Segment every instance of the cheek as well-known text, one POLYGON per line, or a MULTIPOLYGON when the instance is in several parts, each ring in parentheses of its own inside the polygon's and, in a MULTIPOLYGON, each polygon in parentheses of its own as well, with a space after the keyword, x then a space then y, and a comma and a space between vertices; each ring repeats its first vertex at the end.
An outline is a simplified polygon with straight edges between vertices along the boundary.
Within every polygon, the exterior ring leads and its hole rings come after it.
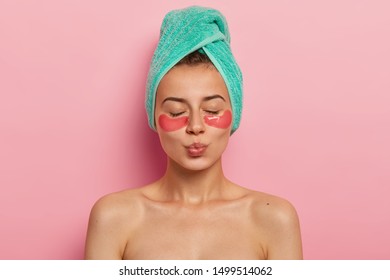
POLYGON ((184 127, 188 124, 188 117, 186 116, 175 118, 171 118, 168 116, 164 114, 162 114, 161 116, 160 114, 158 121, 160 126, 163 130, 168 132, 177 130, 184 127))
POLYGON ((226 110, 222 116, 205 116, 204 119, 206 124, 213 127, 225 129, 229 127, 232 121, 232 114, 230 110, 226 110))

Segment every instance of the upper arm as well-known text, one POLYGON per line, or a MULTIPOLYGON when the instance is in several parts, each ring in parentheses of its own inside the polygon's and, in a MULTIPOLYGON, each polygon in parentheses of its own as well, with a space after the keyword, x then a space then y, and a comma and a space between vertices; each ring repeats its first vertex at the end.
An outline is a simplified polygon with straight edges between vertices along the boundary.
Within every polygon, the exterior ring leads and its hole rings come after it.
POLYGON ((118 208, 115 204, 115 202, 108 198, 104 198, 96 202, 92 209, 90 214, 87 235, 85 249, 85 259, 122 259, 122 256, 126 241, 123 238, 123 228, 121 225, 121 216, 118 208))
POLYGON ((281 259, 286 260, 299 259, 303 258, 301 237, 299 219, 295 209, 288 201, 281 200, 274 205, 270 217, 270 222, 268 223, 270 227, 267 249, 267 259, 281 259))

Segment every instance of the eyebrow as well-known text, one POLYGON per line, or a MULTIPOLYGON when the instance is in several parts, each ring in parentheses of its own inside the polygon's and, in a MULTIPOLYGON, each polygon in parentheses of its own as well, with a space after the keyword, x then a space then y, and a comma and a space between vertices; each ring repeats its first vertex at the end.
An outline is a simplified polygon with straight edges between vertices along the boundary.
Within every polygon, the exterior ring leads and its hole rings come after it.
POLYGON ((163 104, 167 101, 172 101, 184 103, 185 101, 186 100, 182 98, 172 97, 168 97, 164 99, 162 103, 163 104))
POLYGON ((226 102, 224 98, 220 95, 216 94, 217 95, 208 96, 203 99, 203 101, 208 101, 216 98, 220 98, 224 101, 226 102))
MULTIPOLYGON (((162 103, 163 104, 167 101, 172 101, 177 102, 186 103, 186 100, 182 98, 174 97, 168 97, 164 99, 162 103)), ((226 102, 226 100, 220 95, 217 94, 215 95, 204 97, 202 101, 208 101, 214 99, 219 98, 226 102)))

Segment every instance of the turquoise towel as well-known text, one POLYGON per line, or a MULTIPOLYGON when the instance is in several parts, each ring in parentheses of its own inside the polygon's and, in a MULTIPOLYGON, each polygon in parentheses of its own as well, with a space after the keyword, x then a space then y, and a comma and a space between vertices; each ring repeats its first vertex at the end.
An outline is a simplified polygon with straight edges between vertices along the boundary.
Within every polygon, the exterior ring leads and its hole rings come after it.
POLYGON ((192 6, 184 9, 170 11, 165 17, 161 26, 159 43, 154 53, 148 75, 146 90, 146 99, 145 103, 150 127, 155 130, 154 116, 156 91, 161 80, 168 71, 185 56, 197 50, 202 50, 208 56, 223 78, 227 86, 232 107, 233 118, 232 133, 238 128, 240 122, 242 109, 242 76, 241 71, 233 56, 230 47, 230 36, 226 20, 220 12, 214 9, 196 6, 192 6))

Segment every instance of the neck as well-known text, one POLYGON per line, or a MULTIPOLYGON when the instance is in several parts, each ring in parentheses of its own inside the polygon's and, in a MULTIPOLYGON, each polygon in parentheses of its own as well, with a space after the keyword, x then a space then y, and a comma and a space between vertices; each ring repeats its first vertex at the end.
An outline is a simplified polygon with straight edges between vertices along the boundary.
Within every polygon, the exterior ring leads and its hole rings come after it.
POLYGON ((225 189, 228 182, 223 173, 221 159, 207 169, 196 171, 185 169, 172 160, 168 158, 168 163, 166 173, 161 179, 160 189, 164 194, 167 200, 179 201, 188 204, 200 204, 212 200, 220 199, 222 196, 222 191, 225 189))

